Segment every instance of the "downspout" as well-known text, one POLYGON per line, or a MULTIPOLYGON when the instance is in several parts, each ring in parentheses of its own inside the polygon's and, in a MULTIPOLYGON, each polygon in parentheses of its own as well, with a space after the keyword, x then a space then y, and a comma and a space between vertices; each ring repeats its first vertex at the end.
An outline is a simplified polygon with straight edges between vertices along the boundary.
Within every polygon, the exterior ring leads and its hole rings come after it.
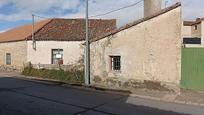
POLYGON ((34 50, 36 50, 36 42, 34 36, 35 31, 34 24, 35 24, 34 17, 36 15, 32 14, 32 45, 34 50))

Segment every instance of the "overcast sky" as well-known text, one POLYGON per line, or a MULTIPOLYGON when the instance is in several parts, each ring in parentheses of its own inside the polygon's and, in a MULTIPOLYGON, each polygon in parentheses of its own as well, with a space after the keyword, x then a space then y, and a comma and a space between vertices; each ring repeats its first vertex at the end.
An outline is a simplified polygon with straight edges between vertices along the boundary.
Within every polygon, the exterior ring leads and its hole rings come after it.
MULTIPOLYGON (((69 18, 83 18, 85 14, 85 7, 84 0, 0 0, 0 32, 25 24, 30 23, 32 18, 31 15, 33 13, 40 16, 46 17, 69 18)), ((90 8, 89 6, 90 15, 94 15, 103 13, 119 8, 120 8, 137 2, 141 0, 90 0, 89 2, 90 8)), ((108 15, 102 16, 96 18, 116 18, 118 21, 118 26, 125 24, 138 19, 142 17, 143 15, 143 2, 140 2, 139 4, 133 7, 127 8, 127 9, 112 13, 108 15)), ((183 9, 183 19, 186 20, 193 20, 198 17, 204 17, 204 0, 184 0, 182 1, 183 9)), ((175 3, 178 0, 165 0, 168 1, 168 6, 175 3)), ((36 18, 36 20, 40 20, 43 18, 36 18)), ((164 0, 163 1, 163 7, 165 7, 164 3, 165 4, 164 0)))

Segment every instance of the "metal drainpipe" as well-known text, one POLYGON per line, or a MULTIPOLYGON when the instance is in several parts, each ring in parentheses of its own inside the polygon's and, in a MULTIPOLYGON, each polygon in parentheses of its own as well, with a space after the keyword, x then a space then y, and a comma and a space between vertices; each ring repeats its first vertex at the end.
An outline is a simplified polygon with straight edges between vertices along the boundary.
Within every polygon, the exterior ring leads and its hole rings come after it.
POLYGON ((34 50, 36 50, 36 44, 34 36, 35 31, 34 28, 35 30, 34 25, 35 24, 34 17, 36 15, 32 14, 32 45, 34 50))

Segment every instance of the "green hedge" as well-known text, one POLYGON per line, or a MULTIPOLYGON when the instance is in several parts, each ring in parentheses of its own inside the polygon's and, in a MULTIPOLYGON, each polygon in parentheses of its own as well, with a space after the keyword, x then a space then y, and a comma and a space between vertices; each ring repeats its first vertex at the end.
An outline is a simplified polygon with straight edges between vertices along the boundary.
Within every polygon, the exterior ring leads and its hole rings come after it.
POLYGON ((60 70, 56 70, 52 69, 53 70, 45 69, 35 69, 31 67, 27 67, 23 70, 22 74, 27 76, 31 76, 43 78, 53 79, 67 82, 79 83, 83 83, 84 81, 84 72, 82 71, 77 70, 73 71, 65 71, 61 69, 60 70))

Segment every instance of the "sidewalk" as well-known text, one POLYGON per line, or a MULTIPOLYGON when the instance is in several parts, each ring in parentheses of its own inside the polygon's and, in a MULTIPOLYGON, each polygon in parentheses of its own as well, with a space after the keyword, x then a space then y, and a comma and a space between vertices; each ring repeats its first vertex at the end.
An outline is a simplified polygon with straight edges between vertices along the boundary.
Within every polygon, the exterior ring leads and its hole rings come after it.
POLYGON ((8 77, 17 76, 21 74, 17 72, 8 72, 0 71, 0 77, 8 77))
POLYGON ((181 95, 177 96, 176 99, 177 101, 186 102, 186 104, 196 105, 203 106, 204 108, 204 92, 202 91, 203 92, 199 91, 201 92, 189 90, 181 90, 181 95))
POLYGON ((181 91, 179 95, 174 93, 166 92, 157 91, 153 91, 146 89, 137 89, 130 95, 134 97, 138 97, 142 98, 155 100, 167 102, 171 102, 181 104, 185 104, 189 105, 200 106, 204 107, 204 92, 199 91, 195 91, 189 90, 181 89, 181 91))
MULTIPOLYGON (((176 94, 171 92, 157 91, 150 90, 146 89, 134 89, 134 91, 131 91, 131 94, 128 94, 129 96, 142 98, 147 99, 162 101, 167 102, 171 102, 181 104, 185 104, 204 107, 204 91, 197 91, 187 90, 181 89, 181 90, 180 94, 176 94)), ((73 87, 81 89, 90 90, 101 91, 111 93, 115 93, 125 95, 125 91, 115 90, 106 89, 102 88, 92 87, 84 87, 83 85, 75 84, 67 84, 63 82, 55 80, 45 79, 37 78, 33 77, 29 77, 21 75, 20 74, 15 72, 11 73, 4 72, 0 72, 0 75, 6 77, 16 77, 29 80, 33 80, 39 82, 47 84, 54 84, 61 85, 69 87, 73 87)))

